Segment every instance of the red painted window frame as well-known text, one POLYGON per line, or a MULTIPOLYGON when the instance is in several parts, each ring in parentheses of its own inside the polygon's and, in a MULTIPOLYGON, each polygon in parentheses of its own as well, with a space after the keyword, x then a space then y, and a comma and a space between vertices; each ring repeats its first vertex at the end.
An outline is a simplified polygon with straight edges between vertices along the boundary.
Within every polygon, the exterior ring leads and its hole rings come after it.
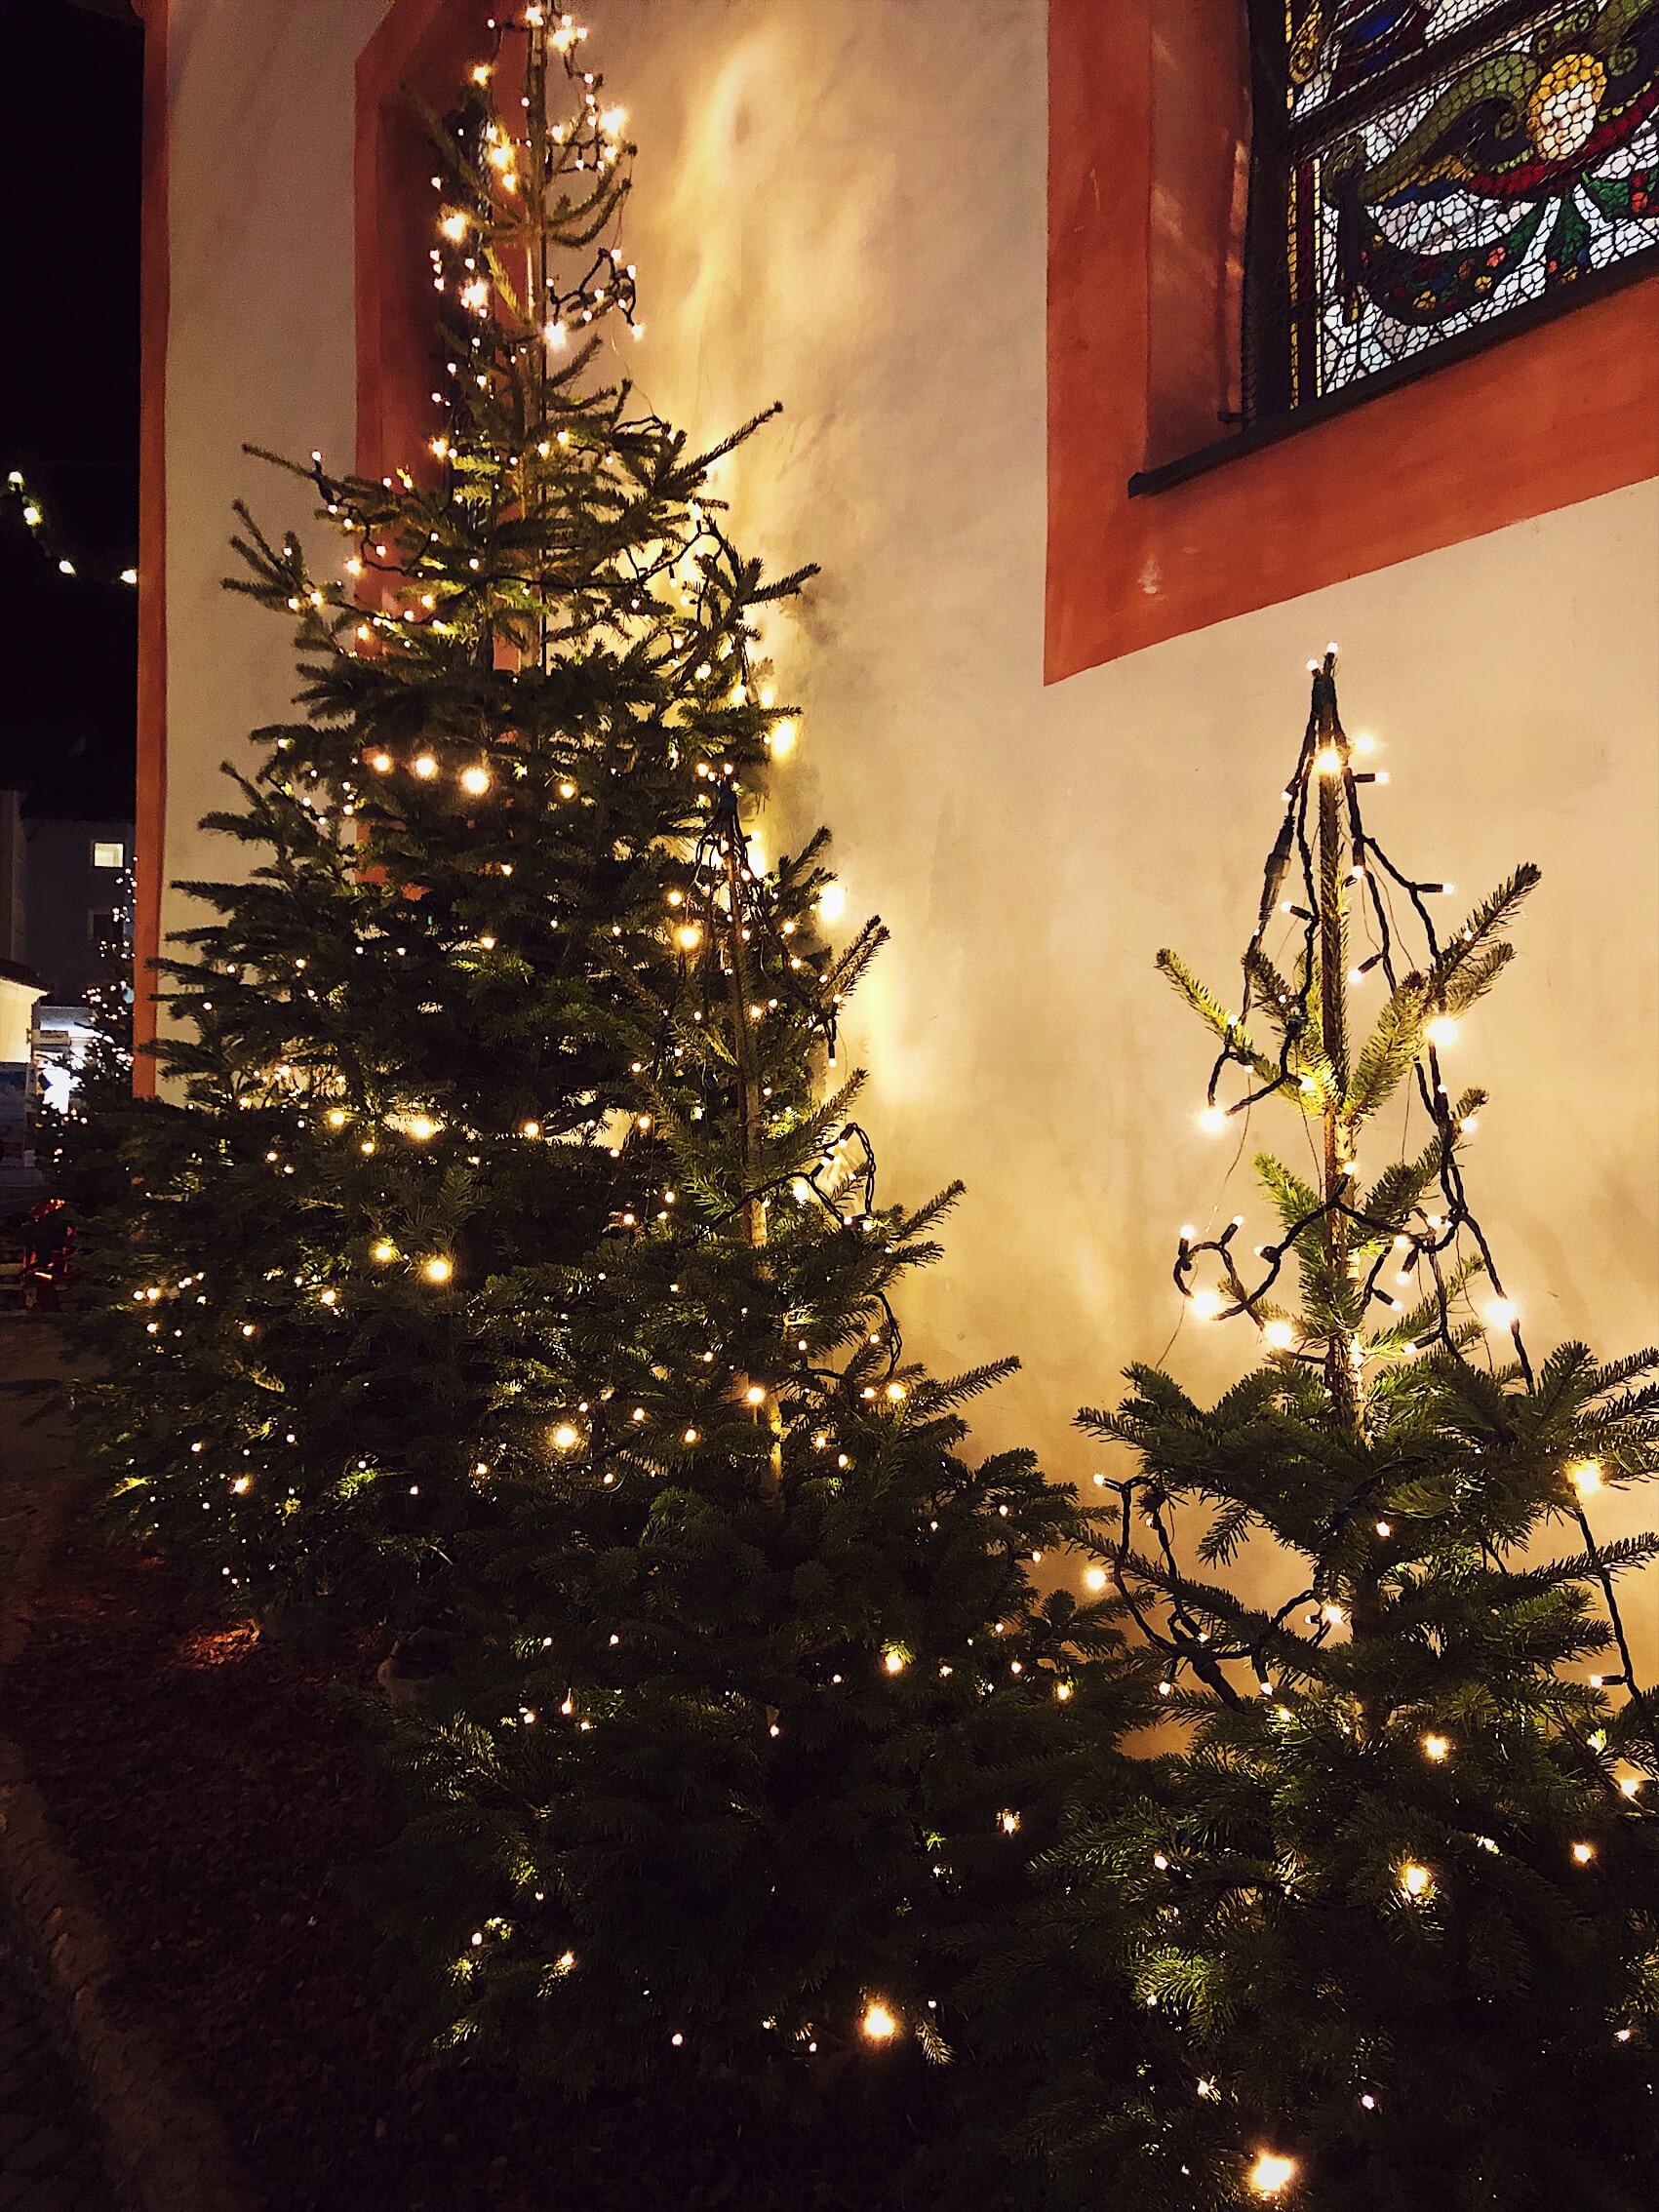
POLYGON ((1049 0, 1048 481, 1045 678, 1050 683, 1171 638, 1659 474, 1659 276, 1650 275, 1331 417, 1148 496, 1130 498, 1129 477, 1208 440, 1232 377, 1237 325, 1227 307, 1242 92, 1240 0, 1049 0))

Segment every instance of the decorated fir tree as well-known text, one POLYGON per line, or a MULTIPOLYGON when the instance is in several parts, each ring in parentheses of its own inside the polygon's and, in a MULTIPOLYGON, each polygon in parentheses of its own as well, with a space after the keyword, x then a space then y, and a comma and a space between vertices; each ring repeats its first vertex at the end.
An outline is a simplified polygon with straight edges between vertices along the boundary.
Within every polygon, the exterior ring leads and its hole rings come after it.
POLYGON ((418 1808, 398 1861, 370 1889, 447 2027, 500 2035, 524 2063, 573 2084, 725 2064, 809 2083, 840 2051, 949 2046, 968 1948, 1055 1828, 1058 1794, 1133 1711, 1139 1670, 1111 1664, 1113 1601, 1038 1597, 1027 1562, 1078 1535, 1077 1504, 1022 1452, 968 1465, 961 1407, 1004 1369, 936 1382, 903 1359, 889 1293, 931 1245, 954 1190, 914 1212, 879 1205, 851 1085, 833 1074, 836 1014, 880 944, 874 923, 832 950, 822 840, 768 874, 749 834, 763 769, 795 735, 757 652, 756 610, 787 591, 732 547, 701 455, 605 375, 602 336, 634 323, 633 275, 612 247, 628 148, 569 25, 529 10, 442 128, 433 275, 446 319, 430 464, 378 483, 309 468, 343 573, 244 521, 245 591, 298 623, 305 718, 257 732, 260 760, 217 826, 250 849, 250 881, 188 886, 213 911, 167 968, 174 1103, 136 1108, 123 1135, 131 1195, 98 1230, 116 1298, 96 1323, 107 1370, 87 1401, 88 1428, 139 1532, 249 1609, 314 1600, 336 1625, 401 1632, 386 1669, 418 1808))
POLYGON ((1332 656, 1315 668, 1311 712, 1233 1010, 1166 952, 1160 964, 1220 1041, 1203 1122, 1220 1130, 1267 1100, 1299 1114, 1311 1139, 1311 1171, 1263 1154, 1255 1165, 1277 1222, 1259 1244, 1241 1222, 1181 1240, 1175 1277, 1196 1318, 1254 1327, 1263 1363, 1208 1408, 1157 1369, 1134 1367, 1127 1402, 1081 1424, 1136 1456, 1102 1525, 1100 1564, 1162 1662, 1165 1710, 1189 1730, 1187 1752, 1149 1763, 1138 1825, 1116 1798, 1078 1802, 1034 1940, 1104 1978, 1128 1972, 1163 2042, 1143 2078, 1146 2124, 1128 2128, 1076 2034, 1052 2040, 1033 2129, 1075 2190, 1132 2175, 1168 2206, 1302 2205, 1329 2212, 1646 2204, 1659 2175, 1652 2041, 1659 2005, 1659 1838, 1653 1702, 1635 1682, 1618 1584, 1659 1555, 1654 1537, 1597 1543, 1588 1501, 1653 1475, 1658 1354, 1601 1364, 1573 1343, 1535 1363, 1468 1197, 1463 1160, 1482 1094, 1449 1087, 1442 1053, 1512 955, 1505 931, 1537 873, 1523 867, 1451 929, 1434 919, 1450 887, 1406 876, 1365 827, 1361 791, 1374 779, 1339 722, 1332 656), (1244 1600, 1221 1576, 1248 1538, 1267 1539, 1293 1567, 1283 1603, 1244 1600), (1406 1093, 1423 1134, 1404 1159, 1379 1159, 1380 1113, 1406 1093), (1355 986, 1376 971, 1385 997, 1367 1035, 1356 1023, 1355 986), (1208 1514, 1193 1556, 1184 1507, 1208 1514))
POLYGON ((243 517, 244 591, 296 624, 304 718, 255 732, 257 762, 214 826, 249 849, 249 881, 186 886, 212 912, 165 967, 171 1105, 138 1108, 124 1132, 133 1203, 102 1222, 102 1266, 120 1297, 98 1326, 108 1379, 94 1392, 88 1428, 139 1531, 192 1560, 239 1605, 320 1600, 345 1619, 431 1625, 448 1608, 457 1537, 493 1518, 494 1381, 480 1334, 488 1312, 512 1309, 515 1271, 587 1251, 613 1213, 656 1179, 630 1027, 638 991, 675 974, 674 849, 707 819, 714 763, 748 770, 793 733, 754 653, 756 611, 800 581, 770 582, 731 545, 706 483, 710 463, 607 371, 609 336, 637 330, 633 274, 614 244, 632 152, 572 28, 531 11, 434 132, 435 398, 430 453, 383 482, 308 468, 335 551, 320 561, 243 517))
POLYGON ((971 1963, 971 1931, 1016 1896, 1030 1851, 1054 1836, 1059 1795, 1111 1749, 1148 1686, 1122 1655, 1108 1601, 1038 1597, 1025 1562, 1079 1536, 1075 1499, 1019 1451, 968 1465, 960 1408, 1005 1369, 937 1380, 904 1358, 890 1295, 909 1269, 927 1262, 954 1187, 916 1211, 878 1205, 870 1141, 851 1116, 859 1080, 819 1091, 812 1071, 833 1058, 837 1013, 880 942, 872 924, 837 958, 822 942, 823 839, 763 874, 742 832, 740 778, 722 766, 704 836, 683 857, 674 890, 683 964, 665 997, 642 979, 636 1007, 659 1182, 616 1216, 597 1252, 543 1278, 551 1329, 502 1316, 496 1483, 507 1524, 474 1580, 479 1608, 454 1678, 402 1725, 400 1749, 424 1804, 399 1855, 406 1906, 392 1932, 454 2035, 488 2034, 569 2086, 734 2067, 809 2086, 854 2051, 912 2037, 938 2058, 974 2034, 956 1993, 971 1963))

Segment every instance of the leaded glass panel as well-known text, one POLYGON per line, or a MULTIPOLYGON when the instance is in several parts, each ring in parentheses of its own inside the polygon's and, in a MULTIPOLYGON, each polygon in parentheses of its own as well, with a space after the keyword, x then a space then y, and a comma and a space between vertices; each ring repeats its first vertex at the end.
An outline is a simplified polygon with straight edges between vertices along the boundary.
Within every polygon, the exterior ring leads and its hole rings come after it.
POLYGON ((1246 340, 1246 411, 1259 419, 1338 392, 1659 245, 1659 0, 1261 0, 1255 11, 1255 149, 1246 340))

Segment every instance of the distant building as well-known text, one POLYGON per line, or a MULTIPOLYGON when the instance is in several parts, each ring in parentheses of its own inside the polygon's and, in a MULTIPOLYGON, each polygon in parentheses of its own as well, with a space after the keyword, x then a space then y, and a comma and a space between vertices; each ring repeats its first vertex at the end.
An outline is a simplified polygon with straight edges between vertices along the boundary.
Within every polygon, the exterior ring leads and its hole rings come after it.
POLYGON ((0 959, 20 963, 36 973, 54 1004, 78 1007, 110 978, 127 957, 131 925, 134 825, 131 821, 67 818, 34 814, 17 790, 0 791, 0 959))

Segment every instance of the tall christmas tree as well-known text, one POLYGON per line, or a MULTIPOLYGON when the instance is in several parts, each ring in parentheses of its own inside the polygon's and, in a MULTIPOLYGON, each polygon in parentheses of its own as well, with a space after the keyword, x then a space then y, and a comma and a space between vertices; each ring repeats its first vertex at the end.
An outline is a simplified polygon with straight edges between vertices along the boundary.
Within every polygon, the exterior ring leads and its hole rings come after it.
POLYGON ((500 37, 440 138, 433 278, 447 318, 430 467, 379 483, 309 468, 344 574, 244 521, 245 591, 298 622, 306 718, 257 733, 263 757, 217 826, 252 849, 250 882, 188 887, 215 911, 170 967, 168 1068, 186 1102, 137 1109, 124 1137, 133 1197, 99 1230, 120 1296, 99 1323, 108 1375, 90 1395, 89 1426, 142 1534, 201 1568, 239 1609, 310 1600, 350 1628, 388 1620, 402 1635, 386 1666, 418 1811, 393 1872, 371 1885, 443 2020, 577 2086, 694 2062, 804 2081, 840 2052, 951 2046, 964 1950, 1055 1832, 1059 1793, 1133 1711, 1141 1670, 1116 1662, 1115 1600, 1038 1595, 1027 1562, 1080 1534, 1075 1499, 1019 1451, 968 1466, 960 1407, 1006 1369, 936 1381, 903 1359, 890 1292, 927 1259, 954 1188, 914 1212, 880 1205, 851 1083, 834 1075, 837 1015, 882 940, 870 923, 838 953, 822 839, 768 872, 750 832, 763 770, 796 736, 757 652, 756 612, 803 579, 770 583, 732 545, 707 483, 711 462, 602 375, 601 334, 636 326, 633 273, 612 246, 629 150, 572 24, 533 7, 500 37))
MULTIPOLYGON (((1088 1432, 1133 1450, 1139 1469, 1114 1481, 1100 1565, 1162 1661, 1165 1709, 1190 1730, 1190 1750, 1149 1769, 1140 1826, 1080 1800, 1043 1928, 1126 1972, 1165 2031, 1158 2118, 1127 2154, 1170 2205, 1297 2204, 1395 2212, 1651 2202, 1657 2142, 1652 2037, 1659 2001, 1659 1827, 1645 1799, 1658 1775, 1652 1696, 1638 1691, 1617 1584, 1659 1555, 1659 1538, 1597 1543, 1587 1502, 1655 1472, 1656 1353, 1600 1365, 1577 1343, 1535 1363, 1468 1196, 1463 1160, 1483 1096, 1448 1086, 1442 1053, 1512 955, 1504 932, 1538 873, 1523 867, 1449 930, 1434 918, 1450 886, 1406 876, 1365 825, 1361 797, 1375 777, 1338 716, 1333 653, 1314 668, 1312 706, 1233 1010, 1166 951, 1160 965, 1220 1042, 1202 1123, 1219 1132, 1270 1098, 1296 1110, 1313 1139, 1311 1174, 1264 1153, 1254 1165, 1279 1225, 1252 1249, 1243 1222, 1182 1237, 1174 1274, 1194 1317, 1253 1326, 1264 1361, 1208 1409, 1158 1370, 1136 1366, 1125 1404, 1080 1417, 1088 1432), (1247 1538, 1268 1539, 1294 1564, 1294 1595, 1269 1608, 1213 1580, 1247 1538), (1425 1126, 1420 1151, 1362 1168, 1380 1112, 1404 1089, 1425 1126), (1354 992, 1376 971, 1386 995, 1367 1036, 1356 1034, 1354 992), (1181 1507, 1208 1510, 1194 1565, 1181 1553, 1181 1507)), ((1093 2077, 1075 2045, 1058 2051, 1039 2127, 1073 2176, 1122 2171, 1123 2138, 1101 2123, 1093 2077)))
POLYGON ((707 820, 717 764, 748 770, 794 738, 755 654, 755 613, 801 580, 770 581, 728 538, 707 472, 728 445, 700 454, 605 372, 607 337, 639 332, 633 272, 614 244, 632 152, 571 26, 533 9, 478 65, 457 109, 434 130, 435 422, 424 463, 380 482, 307 468, 338 555, 317 564, 293 536, 274 543, 244 512, 242 590, 296 624, 305 719, 256 731, 259 763, 213 825, 250 849, 250 881, 185 886, 213 911, 166 968, 173 1032, 161 1058, 187 1104, 140 1109, 125 1133, 134 1204, 105 1224, 104 1267, 123 1296, 99 1331, 109 1379, 93 1394, 90 1429, 140 1531, 190 1558, 239 1605, 307 1600, 410 1626, 443 1618, 459 1535, 493 1519, 494 1381, 479 1335, 520 1268, 580 1253, 657 1173, 629 1015, 644 981, 664 993, 678 966, 675 848, 707 820))

